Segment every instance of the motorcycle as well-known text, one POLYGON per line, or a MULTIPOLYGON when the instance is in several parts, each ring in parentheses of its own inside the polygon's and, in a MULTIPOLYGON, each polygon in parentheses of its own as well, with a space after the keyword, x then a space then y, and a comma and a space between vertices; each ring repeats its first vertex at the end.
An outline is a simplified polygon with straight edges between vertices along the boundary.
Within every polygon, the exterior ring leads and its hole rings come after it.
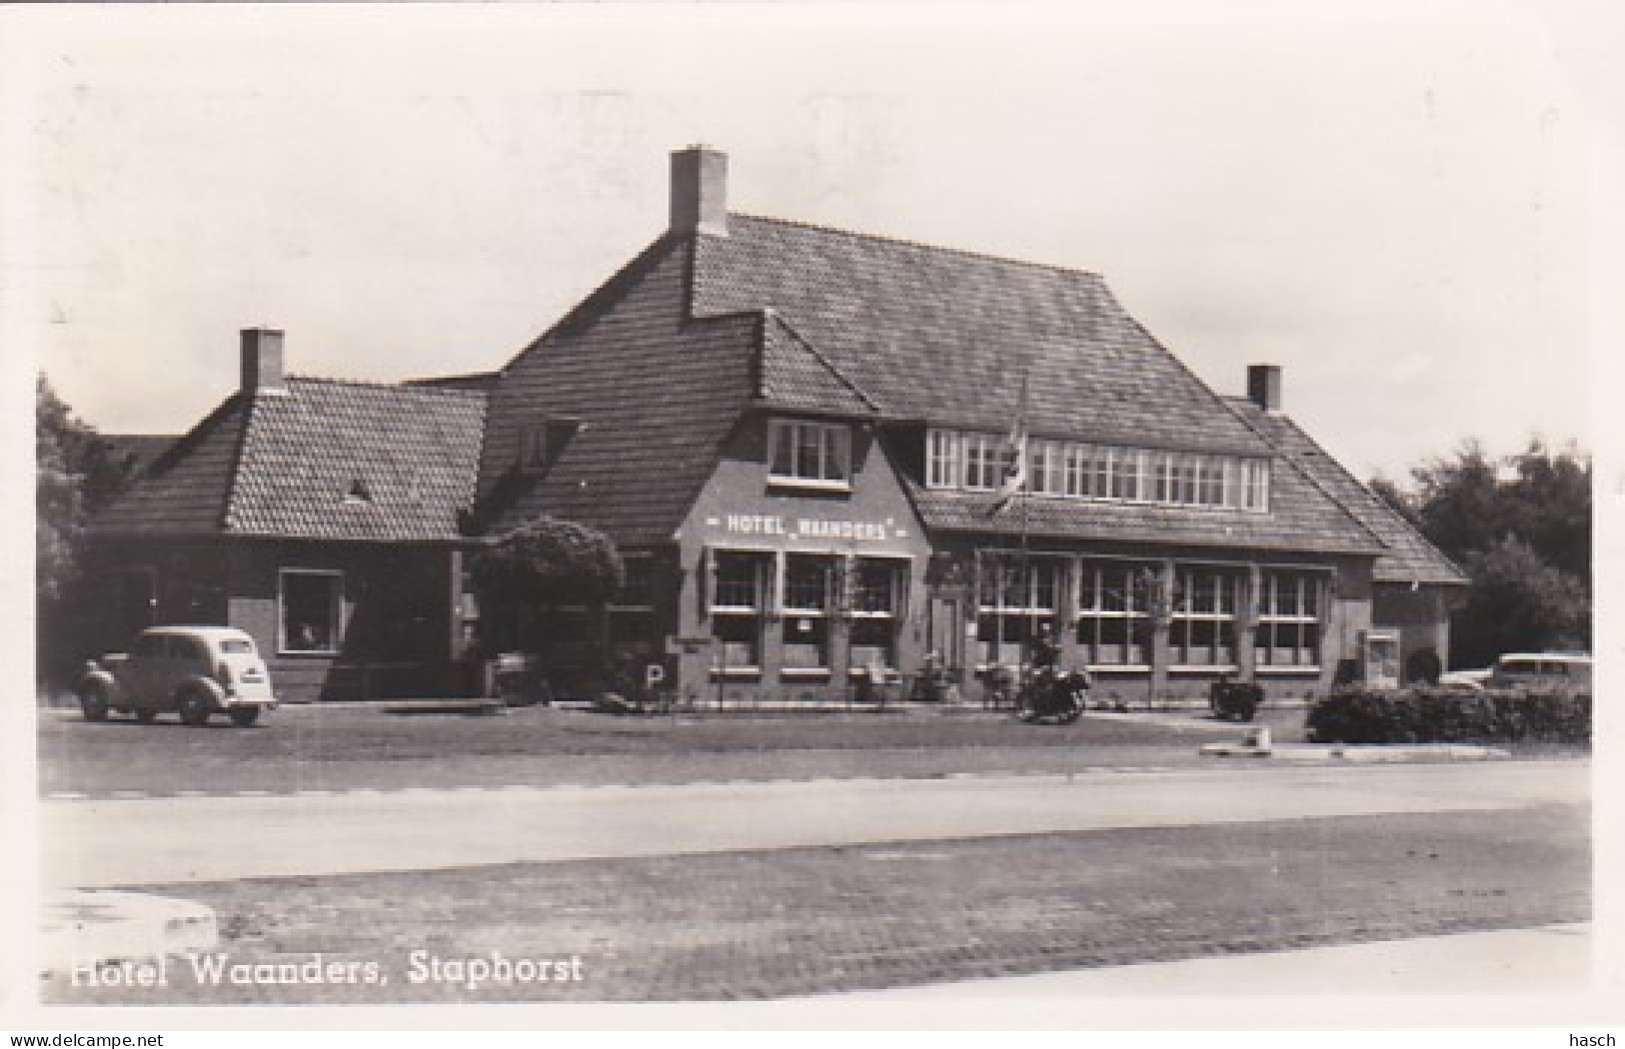
POLYGON ((1047 720, 1059 724, 1069 724, 1076 721, 1084 713, 1090 681, 1084 672, 1066 672, 1053 667, 1038 668, 1016 695, 1016 717, 1024 723, 1034 723, 1047 720))

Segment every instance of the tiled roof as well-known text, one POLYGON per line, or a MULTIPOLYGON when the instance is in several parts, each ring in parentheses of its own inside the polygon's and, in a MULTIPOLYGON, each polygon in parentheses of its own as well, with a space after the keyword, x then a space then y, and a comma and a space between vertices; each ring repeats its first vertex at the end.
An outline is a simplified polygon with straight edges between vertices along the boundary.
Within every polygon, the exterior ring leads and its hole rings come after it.
POLYGON ((486 533, 499 533, 544 513, 590 525, 626 547, 668 542, 716 466, 723 443, 756 394, 752 367, 764 320, 759 312, 694 324, 687 311, 692 242, 662 236, 507 366, 491 400, 488 434, 483 455, 479 513, 486 533), (527 476, 516 468, 523 427, 550 418, 570 418, 582 424, 543 477, 527 476))
POLYGON ((285 395, 264 392, 255 397, 225 526, 229 533, 353 540, 421 540, 458 538, 458 514, 472 503, 486 397, 467 391, 289 378, 285 395))
POLYGON ((260 391, 248 400, 236 394, 95 522, 102 532, 158 534, 212 534, 341 540, 445 540, 459 537, 459 515, 471 504, 483 427, 485 396, 474 392, 289 377, 285 391, 260 391))
POLYGON ((874 413, 879 406, 779 316, 769 311, 764 327, 759 396, 768 403, 781 407, 859 416, 874 413))
POLYGON ((1263 454, 1264 442, 1225 408, 1216 396, 1126 313, 1097 275, 750 216, 729 215, 727 236, 697 237, 692 310, 697 317, 770 309, 866 400, 887 416, 1003 430, 1015 410, 1023 378, 1030 376, 1029 420, 1032 430, 1135 444, 1263 454))
POLYGON ((124 466, 131 476, 137 476, 179 440, 179 435, 135 434, 112 434, 100 433, 96 438, 104 447, 108 456, 113 462, 124 466))
POLYGON ((235 393, 150 464, 142 477, 92 519, 88 529, 93 534, 194 536, 220 533, 247 412, 244 399, 235 393))
POLYGON ((1386 551, 1376 560, 1372 575, 1377 582, 1464 585, 1469 581, 1463 572, 1382 499, 1354 477, 1288 417, 1264 411, 1245 398, 1227 398, 1232 408, 1321 488, 1382 541, 1386 551))

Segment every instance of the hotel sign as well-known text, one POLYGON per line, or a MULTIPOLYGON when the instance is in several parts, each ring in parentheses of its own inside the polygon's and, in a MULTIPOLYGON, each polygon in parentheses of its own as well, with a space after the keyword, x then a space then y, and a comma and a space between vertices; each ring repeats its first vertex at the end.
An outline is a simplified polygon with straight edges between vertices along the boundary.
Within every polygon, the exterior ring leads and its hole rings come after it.
POLYGON ((729 535, 775 537, 781 537, 791 540, 839 540, 857 542, 884 542, 908 537, 908 530, 896 526, 894 519, 872 520, 788 517, 776 514, 731 513, 705 519, 708 527, 724 529, 729 535))

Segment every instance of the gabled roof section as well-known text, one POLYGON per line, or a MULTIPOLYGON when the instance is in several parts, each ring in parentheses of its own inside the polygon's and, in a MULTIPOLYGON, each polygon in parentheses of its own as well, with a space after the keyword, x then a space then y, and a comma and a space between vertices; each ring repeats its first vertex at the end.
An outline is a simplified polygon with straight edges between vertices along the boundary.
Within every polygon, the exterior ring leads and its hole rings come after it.
POLYGON ((146 467, 142 477, 90 521, 90 534, 197 536, 220 533, 247 414, 247 401, 236 393, 223 402, 186 435, 174 441, 146 467))
POLYGON ((763 328, 758 396, 766 403, 779 407, 860 416, 876 414, 880 406, 775 312, 766 311, 763 328))
POLYGON ((727 236, 697 235, 691 309, 697 318, 768 309, 883 415, 959 426, 1007 430, 1024 377, 1030 377, 1029 424, 1032 430, 1147 446, 1268 454, 1267 445, 1125 311, 1095 274, 751 216, 729 215, 727 236))
POLYGON ((230 534, 341 540, 451 540, 460 536, 459 516, 472 502, 485 410, 485 395, 469 391, 290 377, 285 394, 261 393, 255 399, 224 524, 230 534))
MULTIPOLYGON (((756 308, 695 323, 689 311, 694 244, 692 239, 663 235, 504 367, 500 384, 492 392, 477 517, 480 530, 495 535, 545 513, 601 529, 626 548, 668 542, 717 466, 723 444, 759 393, 766 315, 756 308), (520 443, 526 428, 550 418, 573 418, 583 424, 544 473, 529 475, 518 467, 520 443)), ((794 389, 774 364, 775 388, 794 389)), ((786 345, 785 355, 803 352, 786 345)))
POLYGON ((1380 583, 1466 585, 1469 581, 1464 573, 1390 506, 1357 479, 1327 453, 1292 420, 1284 415, 1265 411, 1246 398, 1226 398, 1231 408, 1319 487, 1382 542, 1385 552, 1374 562, 1373 579, 1380 583))
POLYGON ((289 377, 284 390, 259 391, 249 399, 236 393, 160 458, 134 487, 95 519, 92 530, 100 534, 168 536, 228 535, 333 540, 448 540, 460 537, 459 516, 472 501, 485 411, 485 395, 475 392, 289 377))

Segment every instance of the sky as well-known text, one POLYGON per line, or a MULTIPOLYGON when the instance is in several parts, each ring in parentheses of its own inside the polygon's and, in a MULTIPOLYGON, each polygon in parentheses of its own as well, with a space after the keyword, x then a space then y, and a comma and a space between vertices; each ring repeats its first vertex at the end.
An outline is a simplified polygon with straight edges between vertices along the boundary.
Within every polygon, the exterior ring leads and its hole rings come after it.
POLYGON ((1589 4, 1394 2, 1291 4, 1258 0, 1150 4, 827 6, 102 7, 8 14, 22 26, 0 67, 5 192, 0 198, 3 331, 84 419, 105 432, 185 432, 236 386, 238 329, 262 324, 287 330, 287 369, 298 374, 386 380, 498 368, 664 229, 669 151, 701 141, 730 154, 730 209, 1099 272, 1143 325, 1219 393, 1242 393, 1248 363, 1281 364, 1287 410, 1357 475, 1395 477, 1476 437, 1495 455, 1515 452, 1534 436, 1591 450, 1602 169, 1612 126, 1599 101, 1607 84, 1589 4))

